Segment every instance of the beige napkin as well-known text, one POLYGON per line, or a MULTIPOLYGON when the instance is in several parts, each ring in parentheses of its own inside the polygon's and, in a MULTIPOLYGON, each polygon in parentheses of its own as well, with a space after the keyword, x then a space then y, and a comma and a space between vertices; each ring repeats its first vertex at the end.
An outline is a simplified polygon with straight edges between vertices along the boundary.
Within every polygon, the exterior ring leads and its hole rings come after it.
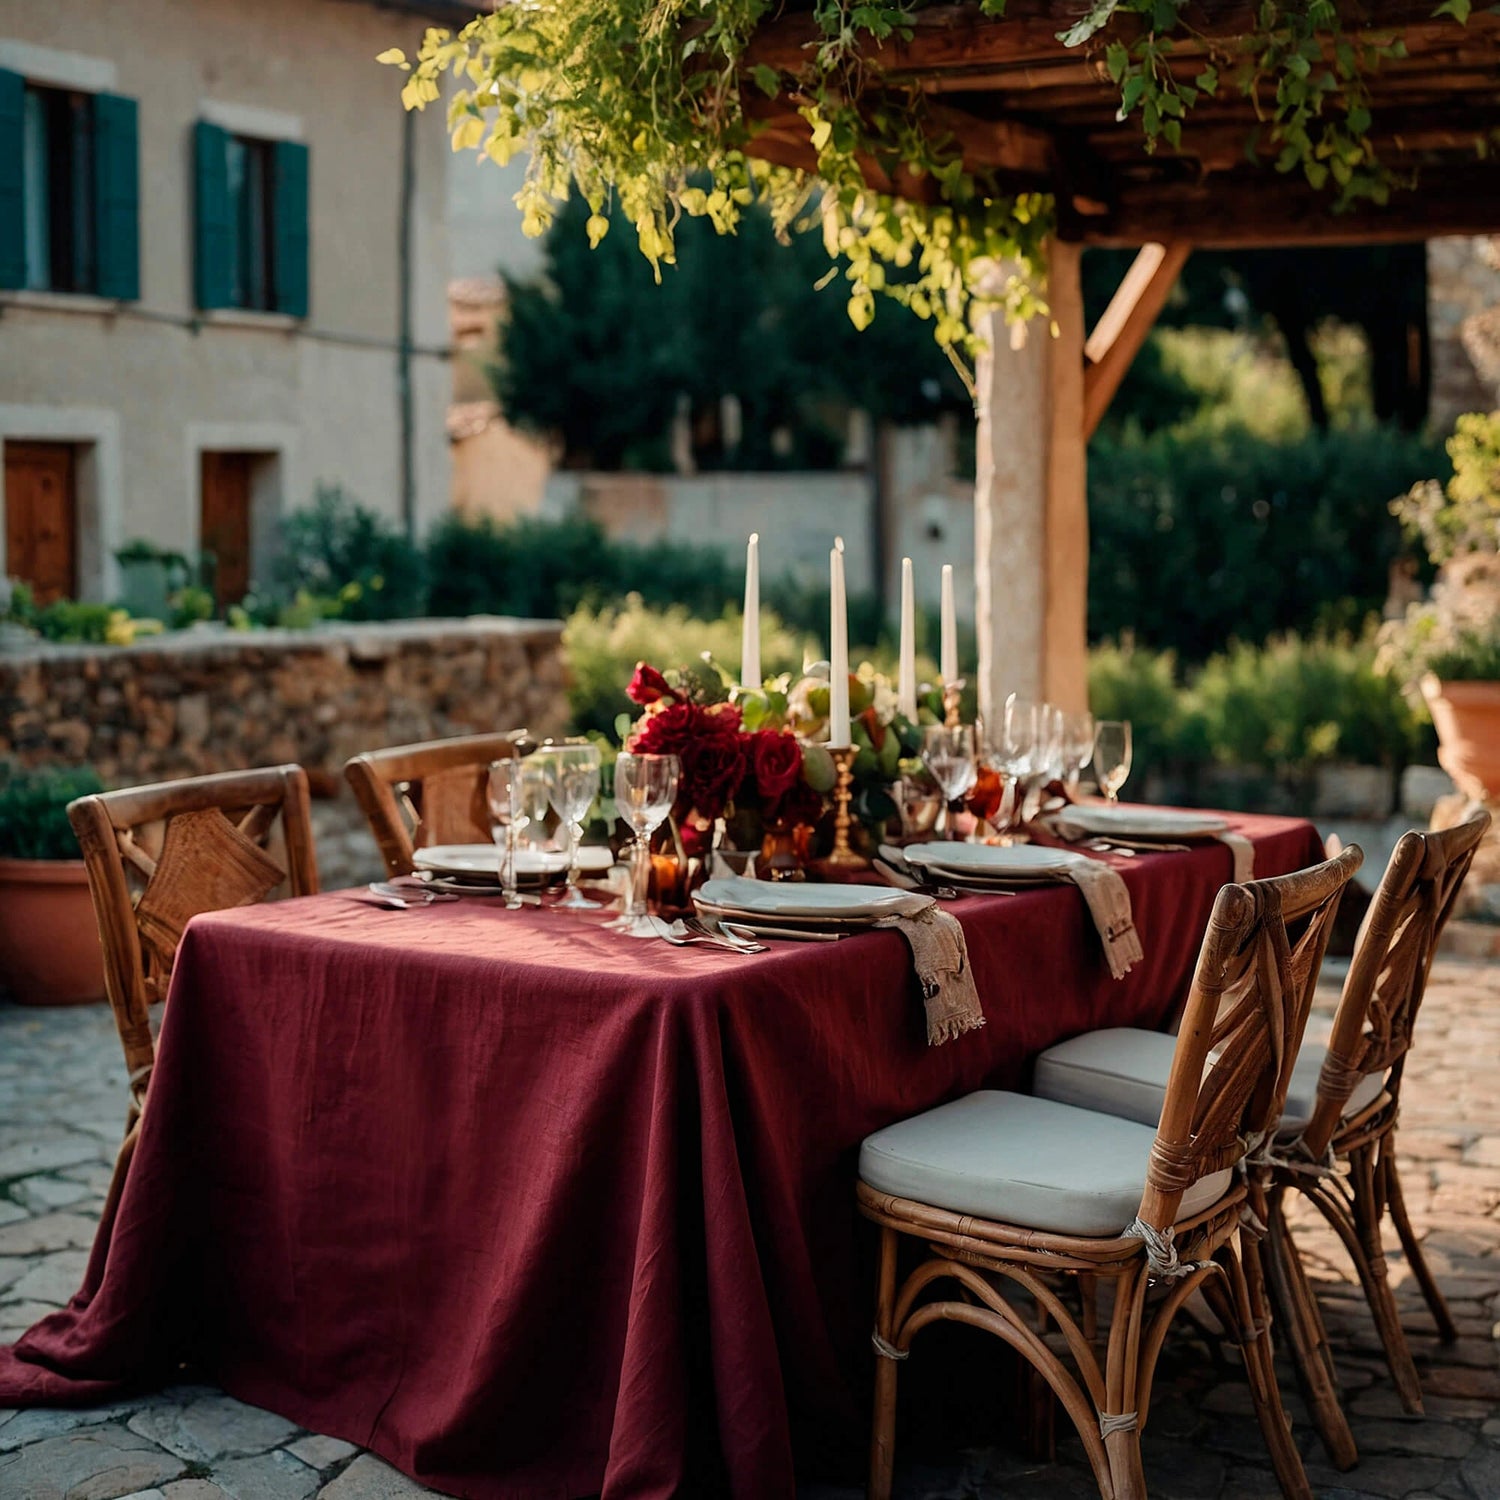
POLYGON ((962 927, 952 915, 940 909, 934 899, 914 893, 903 902, 897 914, 877 920, 875 926, 900 931, 912 951, 913 965, 923 990, 929 1045, 936 1046, 986 1024, 973 978, 962 927))
MULTIPOLYGON (((1180 836, 1172 838, 1160 838, 1121 831, 1102 834, 1096 829, 1087 828, 1069 818, 1067 810, 1040 820, 1043 826, 1059 838, 1070 843, 1102 839, 1109 843, 1143 852, 1185 848, 1180 836)), ((1233 858, 1233 881, 1243 883, 1254 877, 1254 844, 1247 836, 1226 830, 1205 836, 1223 844, 1231 851, 1233 858)))
POLYGON ((1060 873, 1080 889, 1103 945, 1112 976, 1116 979, 1123 978, 1135 964, 1143 959, 1144 953, 1134 922, 1130 898, 1124 881, 1114 869, 1101 861, 1081 855, 1069 855, 1067 867, 1060 873))

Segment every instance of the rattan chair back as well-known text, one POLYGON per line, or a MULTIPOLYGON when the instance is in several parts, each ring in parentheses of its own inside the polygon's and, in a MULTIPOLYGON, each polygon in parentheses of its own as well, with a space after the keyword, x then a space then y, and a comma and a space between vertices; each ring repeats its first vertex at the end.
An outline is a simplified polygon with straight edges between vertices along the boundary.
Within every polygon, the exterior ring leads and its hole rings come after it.
POLYGON ((1291 874, 1221 888, 1201 948, 1180 1029, 1138 1221, 1146 1229, 1170 1235, 1185 1191, 1202 1178, 1235 1165, 1268 1138, 1283 1107, 1340 898, 1364 856, 1355 845, 1334 858, 1291 874))
POLYGON ((149 1006, 166 998, 178 945, 187 921, 203 912, 253 904, 277 892, 303 896, 319 889, 306 775, 298 765, 200 776, 83 797, 68 805, 68 815, 81 847, 101 938, 107 991, 121 1039, 131 1086, 131 1119, 138 1115, 155 1060, 149 1006))
POLYGON ((1337 1133, 1352 1092, 1370 1073, 1385 1072, 1385 1094, 1390 1106, 1397 1105, 1403 1068, 1440 935, 1451 915, 1461 887, 1492 818, 1478 806, 1469 817, 1454 827, 1435 832, 1409 831, 1399 841, 1376 892, 1347 975, 1320 1079, 1314 1113, 1302 1138, 1302 1147, 1313 1160, 1321 1160, 1337 1133))
POLYGON ((432 844, 490 842, 491 826, 487 800, 487 773, 490 762, 523 752, 528 741, 527 730, 484 734, 400 746, 358 754, 343 769, 375 838, 389 878, 413 873, 415 850, 432 844))

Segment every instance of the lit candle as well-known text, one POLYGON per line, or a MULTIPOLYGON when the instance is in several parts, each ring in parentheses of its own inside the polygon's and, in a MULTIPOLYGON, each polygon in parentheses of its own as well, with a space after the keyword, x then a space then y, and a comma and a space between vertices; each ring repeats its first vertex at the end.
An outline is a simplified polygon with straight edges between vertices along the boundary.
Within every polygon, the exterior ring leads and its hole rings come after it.
POLYGON ((830 633, 830 677, 829 748, 849 747, 850 742, 850 728, 848 676, 847 616, 845 590, 843 543, 839 538, 830 556, 831 604, 830 633))
POLYGON ((912 559, 908 557, 902 560, 902 577, 898 691, 898 711, 910 721, 915 722, 918 714, 914 650, 914 580, 912 559))
POLYGON ((758 533, 752 533, 748 540, 745 580, 744 613, 742 628, 742 656, 741 685, 750 689, 760 689, 763 681, 760 653, 759 587, 758 533))
POLYGON ((941 603, 940 673, 945 687, 956 682, 959 678, 957 642, 952 565, 944 565, 942 569, 941 603))

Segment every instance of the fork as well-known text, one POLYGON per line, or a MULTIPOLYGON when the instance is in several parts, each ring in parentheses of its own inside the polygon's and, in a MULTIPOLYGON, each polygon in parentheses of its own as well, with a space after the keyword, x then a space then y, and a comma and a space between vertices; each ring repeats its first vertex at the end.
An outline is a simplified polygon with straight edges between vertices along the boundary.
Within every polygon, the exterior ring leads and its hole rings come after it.
POLYGON ((766 951, 764 944, 747 942, 709 931, 700 925, 691 926, 681 918, 667 926, 663 926, 659 933, 663 940, 674 946, 706 946, 741 954, 748 954, 766 951))

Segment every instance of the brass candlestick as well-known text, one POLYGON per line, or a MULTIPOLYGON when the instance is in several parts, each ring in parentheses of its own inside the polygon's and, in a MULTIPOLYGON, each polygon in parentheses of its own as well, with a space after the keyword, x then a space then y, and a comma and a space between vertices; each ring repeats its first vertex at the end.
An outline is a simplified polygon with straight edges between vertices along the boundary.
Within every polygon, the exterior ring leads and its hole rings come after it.
POLYGON ((944 724, 945 728, 956 728, 961 726, 960 707, 962 691, 965 684, 965 679, 958 679, 944 684, 943 688, 944 724))
POLYGON ((829 855, 815 863, 814 869, 829 880, 847 880, 869 869, 869 861, 850 847, 849 836, 851 823, 850 810, 853 764, 858 751, 851 746, 829 751, 836 767, 836 780, 833 793, 835 805, 834 843, 829 855))

